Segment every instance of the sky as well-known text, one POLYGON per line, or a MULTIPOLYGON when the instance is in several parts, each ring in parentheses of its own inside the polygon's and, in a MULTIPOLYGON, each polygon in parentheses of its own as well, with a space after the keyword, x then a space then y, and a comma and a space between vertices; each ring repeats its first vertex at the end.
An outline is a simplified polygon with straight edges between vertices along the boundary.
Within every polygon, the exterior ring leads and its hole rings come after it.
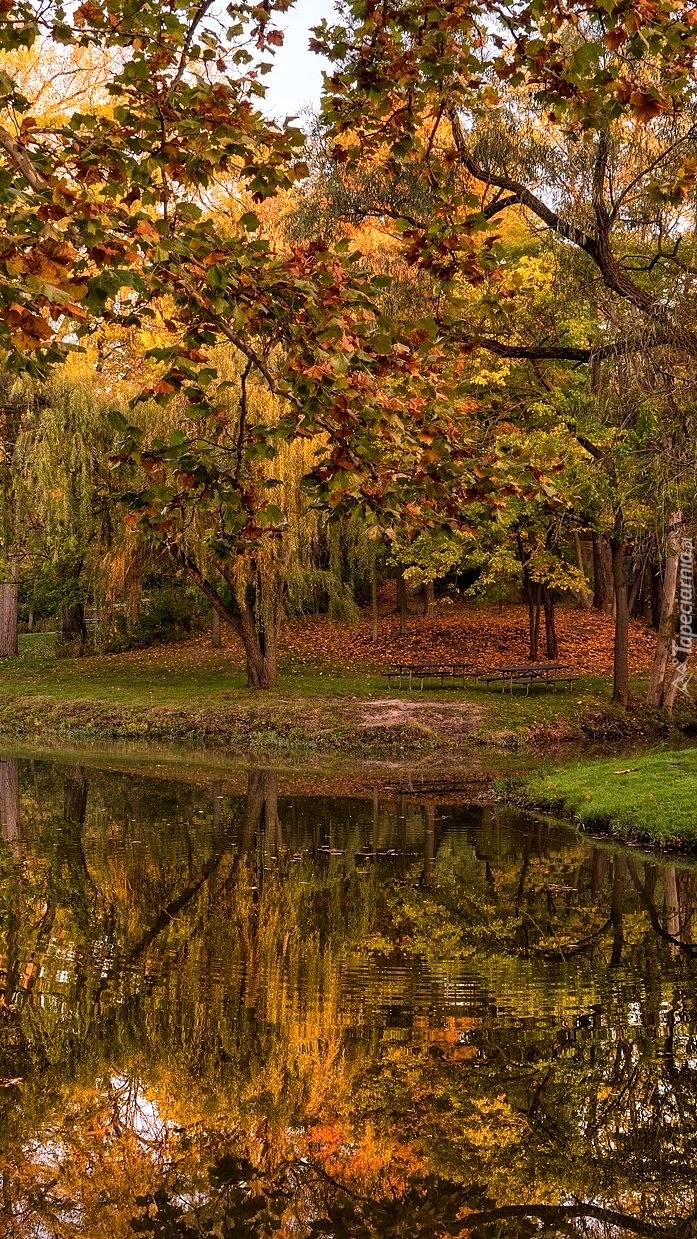
POLYGON ((333 0, 298 0, 284 17, 277 20, 285 35, 284 45, 276 51, 273 70, 264 80, 267 86, 266 111, 281 120, 287 115, 297 115, 304 108, 318 106, 322 85, 322 70, 327 68, 327 62, 307 49, 311 28, 325 17, 331 20, 335 16, 333 0))

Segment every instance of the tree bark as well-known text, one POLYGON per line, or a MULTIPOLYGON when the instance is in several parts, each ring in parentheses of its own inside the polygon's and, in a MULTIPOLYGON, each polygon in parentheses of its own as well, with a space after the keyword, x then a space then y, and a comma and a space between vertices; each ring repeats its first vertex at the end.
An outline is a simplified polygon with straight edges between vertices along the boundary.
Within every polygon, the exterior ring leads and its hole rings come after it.
POLYGON ((558 655, 558 641, 555 626, 555 599, 554 590, 545 585, 543 588, 543 601, 545 620, 545 628, 546 654, 549 659, 556 659, 558 655))
POLYGON ((0 583, 0 657, 14 657, 18 655, 18 582, 11 580, 0 583))
POLYGON ((424 597, 424 617, 428 618, 431 616, 434 600, 434 581, 425 582, 423 589, 424 597))
POLYGON ((211 647, 215 649, 220 649, 222 644, 221 637, 221 626, 220 615, 216 608, 213 608, 211 614, 211 647))
POLYGON ((539 647, 540 615, 541 610, 540 595, 540 587, 537 583, 530 581, 529 585, 528 606, 529 632, 529 661, 534 662, 538 661, 539 647))
POLYGON ((404 576, 404 570, 400 568, 397 575, 397 600, 399 611, 399 636, 403 637, 407 635, 407 605, 406 584, 404 576))
POLYGON ((611 555, 606 538, 598 532, 592 534, 594 586, 592 607, 606 614, 612 614, 612 597, 613 585, 611 561, 611 555))
POLYGON ((615 628, 612 702, 626 708, 629 702, 629 672, 628 649, 629 622, 628 603, 628 586, 625 567, 626 542, 615 536, 611 541, 612 571, 615 596, 615 628))
MULTIPOLYGON (((578 530, 573 530, 574 549, 577 567, 583 574, 586 580, 586 573, 582 543, 578 530)), ((590 609, 592 606, 592 599, 589 589, 579 591, 578 597, 579 605, 584 609, 590 609)))
POLYGON ((82 646, 87 642, 87 630, 85 621, 84 606, 82 602, 63 605, 61 609, 61 635, 64 641, 78 641, 82 646))
POLYGON ((73 774, 66 776, 64 784, 64 801, 63 816, 65 821, 80 825, 85 824, 88 795, 88 782, 83 768, 77 768, 73 774))
POLYGON ((15 846, 21 843, 22 837, 20 821, 19 768, 17 759, 1 759, 0 764, 0 835, 5 842, 15 846))
POLYGON ((243 643, 246 655, 248 688, 272 688, 276 686, 278 674, 277 651, 278 624, 274 615, 255 616, 254 611, 246 601, 240 607, 238 631, 243 643))
POLYGON ((679 565, 679 529, 682 518, 680 512, 674 512, 670 520, 667 537, 665 562, 656 648, 651 670, 649 686, 646 699, 649 706, 660 707, 663 703, 665 688, 666 673, 668 666, 675 626, 675 612, 679 565))

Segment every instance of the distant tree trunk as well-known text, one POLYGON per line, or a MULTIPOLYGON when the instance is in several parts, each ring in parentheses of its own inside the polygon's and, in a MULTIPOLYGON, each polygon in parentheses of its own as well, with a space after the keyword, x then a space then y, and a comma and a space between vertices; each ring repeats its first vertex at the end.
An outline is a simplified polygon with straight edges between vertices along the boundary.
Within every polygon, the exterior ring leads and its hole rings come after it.
POLYGON ((217 609, 213 608, 211 614, 211 644, 212 648, 217 649, 221 648, 222 643, 221 638, 221 624, 220 615, 217 609))
POLYGON ((528 608, 529 634, 529 661, 533 662, 537 661, 538 655, 540 616, 540 585, 532 580, 529 567, 530 561, 530 555, 524 548, 519 532, 517 536, 518 554, 521 563, 524 595, 528 608))
POLYGON ((556 659, 558 655, 558 641, 555 626, 555 594, 553 589, 546 585, 542 587, 545 622, 546 654, 549 659, 556 659))
POLYGON ((30 609, 28 614, 27 629, 29 633, 33 632, 34 624, 34 614, 33 609, 30 609))
POLYGON ((424 615, 427 619, 431 616, 434 600, 434 581, 425 582, 423 589, 424 599, 424 615))
POLYGON ((400 568, 397 575, 397 602, 400 622, 399 629, 399 636, 403 637, 407 635, 407 603, 406 582, 404 576, 404 569, 400 568))
MULTIPOLYGON (((583 552, 583 548, 580 536, 578 530, 573 531, 574 548, 577 567, 583 574, 586 579, 586 571, 583 552)), ((580 591, 577 596, 580 606, 584 609, 590 609, 592 606, 592 598, 588 589, 580 591)))
POLYGON ((629 701, 629 672, 628 649, 629 624, 628 605, 628 587, 625 566, 626 542, 618 537, 611 539, 612 568, 615 597, 615 622, 613 688, 612 702, 627 708, 629 701))
POLYGON ((61 635, 63 640, 67 642, 79 642, 82 646, 87 642, 87 630, 85 620, 84 606, 82 602, 63 605, 61 609, 61 635))
POLYGON ((17 580, 11 580, 0 583, 0 657, 14 657, 18 655, 18 594, 19 586, 17 580))
POLYGON ((649 706, 659 707, 663 704, 666 676, 675 627, 675 615, 680 551, 679 530, 682 519, 680 511, 672 514, 669 524, 666 546, 666 553, 656 649, 651 669, 649 686, 646 699, 649 706))
POLYGON ((606 538, 598 532, 594 532, 592 536, 594 584, 593 608, 607 614, 612 614, 613 588, 611 553, 606 538))
POLYGON ((371 596, 372 618, 372 643, 377 645, 378 639, 378 624, 379 620, 378 597, 377 565, 375 553, 372 558, 371 567, 371 596))
POLYGON ((541 588, 538 583, 531 581, 529 586, 528 607, 529 631, 529 661, 537 662, 539 654, 539 641, 541 608, 540 593, 541 588))

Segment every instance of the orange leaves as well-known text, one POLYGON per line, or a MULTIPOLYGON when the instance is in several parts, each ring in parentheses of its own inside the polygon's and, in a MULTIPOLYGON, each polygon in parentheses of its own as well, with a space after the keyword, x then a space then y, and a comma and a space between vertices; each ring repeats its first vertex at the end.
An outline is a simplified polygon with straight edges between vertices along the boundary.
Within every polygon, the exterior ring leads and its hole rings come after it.
POLYGON ((88 0, 78 7, 73 14, 73 19, 78 27, 83 28, 87 24, 99 24, 103 19, 103 10, 97 5, 88 0))
POLYGON ((16 302, 12 302, 7 306, 0 309, 0 317, 9 331, 14 346, 21 351, 31 351, 39 347, 52 337, 52 331, 46 319, 34 313, 16 302))
POLYGON ((607 32, 603 36, 603 41, 608 48, 613 51, 617 51, 627 40, 628 36, 627 31, 621 26, 616 26, 615 28, 607 32))
POLYGON ((135 232, 138 236, 150 238, 156 240, 160 239, 157 228, 147 219, 140 219, 136 225, 135 232))

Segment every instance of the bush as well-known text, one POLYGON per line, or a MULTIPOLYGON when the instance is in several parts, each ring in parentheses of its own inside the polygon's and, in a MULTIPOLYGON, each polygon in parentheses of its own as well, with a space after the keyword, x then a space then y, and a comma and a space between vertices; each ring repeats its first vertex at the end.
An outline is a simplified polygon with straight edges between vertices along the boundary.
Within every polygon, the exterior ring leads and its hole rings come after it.
POLYGON ((113 631, 107 636, 103 647, 106 652, 121 652, 131 649, 138 649, 185 640, 194 634, 204 630, 208 621, 208 611, 197 591, 185 589, 162 588, 153 591, 143 597, 138 617, 134 624, 129 624, 126 613, 117 613, 113 631))

